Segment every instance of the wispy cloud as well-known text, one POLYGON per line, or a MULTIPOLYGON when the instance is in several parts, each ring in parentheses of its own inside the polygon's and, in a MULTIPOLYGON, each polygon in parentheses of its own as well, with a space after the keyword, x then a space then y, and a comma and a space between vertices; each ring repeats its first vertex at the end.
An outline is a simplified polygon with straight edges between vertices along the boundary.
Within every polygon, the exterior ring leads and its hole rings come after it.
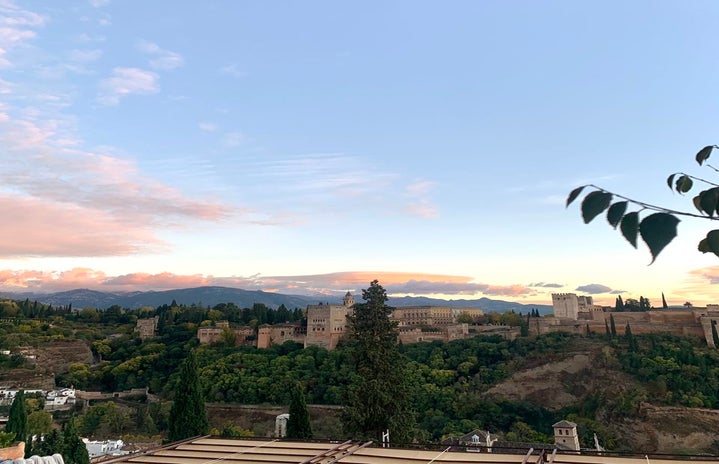
POLYGON ((12 0, 5 0, 0 3, 0 67, 8 67, 13 66, 8 56, 13 50, 23 45, 29 40, 36 36, 34 29, 45 25, 47 21, 45 17, 36 13, 20 8, 12 0))
POLYGON ((429 198, 429 193, 434 187, 436 183, 425 180, 418 180, 411 183, 406 186, 403 195, 408 201, 404 208, 405 211, 412 215, 427 219, 433 219, 439 216, 438 210, 429 198))
POLYGON ((112 77, 104 79, 100 82, 97 100, 101 103, 107 105, 117 105, 121 99, 131 94, 141 95, 145 95, 157 93, 160 89, 158 83, 159 77, 156 73, 136 68, 114 68, 112 77))
POLYGON ((218 128, 216 124, 208 122, 202 122, 198 123, 198 128, 203 131, 208 132, 213 132, 217 131, 218 128))
POLYGON ((156 43, 150 41, 142 40, 137 43, 137 49, 149 56, 149 64, 153 69, 160 70, 172 70, 184 65, 184 58, 178 53, 160 48, 156 43))
POLYGON ((14 291, 25 289, 40 291, 56 291, 80 288, 119 291, 139 291, 172 289, 211 285, 306 295, 326 295, 330 297, 338 297, 349 291, 358 294, 374 279, 378 279, 391 295, 448 295, 472 297, 479 295, 521 297, 532 293, 531 289, 521 286, 500 286, 473 282, 470 277, 430 274, 394 272, 348 272, 313 275, 287 276, 232 276, 222 277, 198 274, 190 275, 180 275, 167 272, 155 274, 143 273, 134 273, 117 276, 108 276, 102 272, 83 267, 62 272, 46 272, 31 270, 14 271, 10 270, 0 271, 0 289, 14 291))
POLYGON ((222 141, 223 145, 227 147, 235 147, 239 146, 244 142, 246 138, 244 134, 240 132, 229 132, 224 134, 222 141))
POLYGON ((231 64, 221 68, 222 73, 236 78, 240 78, 246 76, 246 72, 242 71, 237 64, 231 64))
MULTIPOLYGON (((0 166, 0 208, 8 222, 0 231, 0 258, 36 256, 100 256, 123 255, 144 251, 162 251, 164 245, 155 235, 158 227, 170 227, 173 223, 196 219, 218 221, 230 214, 230 209, 218 203, 187 198, 178 190, 143 174, 131 159, 121 158, 108 148, 86 149, 82 140, 76 136, 71 117, 64 120, 62 114, 45 113, 29 108, 16 108, 0 105, 0 144, 5 155, 0 166)), ((53 108, 53 94, 43 99, 46 112, 53 108)))
POLYGON ((588 285, 583 285, 576 288, 576 291, 590 294, 594 294, 611 293, 613 289, 605 285, 599 284, 586 284, 588 285))
POLYGON ((565 286, 563 284, 555 283, 537 282, 535 283, 531 283, 527 286, 531 287, 550 288, 561 288, 565 286))
POLYGON ((691 271, 690 274, 692 276, 698 277, 705 280, 705 282, 714 285, 719 284, 719 266, 710 266, 706 267, 697 269, 691 271))
POLYGON ((265 180, 273 182, 278 198, 291 196, 293 200, 293 212, 300 214, 313 214, 319 211, 326 216, 342 216, 357 208, 363 208, 370 204, 375 211, 397 217, 398 213, 428 219, 437 218, 438 210, 433 201, 432 194, 436 184, 427 179, 407 181, 399 174, 386 169, 380 163, 370 162, 365 157, 334 153, 312 153, 277 159, 256 158, 244 159, 243 174, 253 179, 253 184, 264 185, 265 180))
POLYGON ((110 2, 110 0, 89 0, 89 2, 93 7, 97 8, 105 6, 109 4, 110 2))
POLYGON ((257 277, 263 286, 279 289, 283 291, 308 292, 327 294, 340 294, 349 290, 358 292, 372 281, 377 278, 390 294, 403 295, 456 295, 470 296, 480 294, 498 296, 521 296, 534 294, 533 289, 520 285, 496 285, 474 282, 473 277, 435 274, 396 272, 380 272, 364 271, 360 272, 345 272, 315 275, 289 276, 275 276, 257 277))
POLYGON ((68 52, 69 59, 75 62, 84 63, 95 61, 101 57, 103 53, 101 49, 93 49, 85 50, 75 49, 68 52))

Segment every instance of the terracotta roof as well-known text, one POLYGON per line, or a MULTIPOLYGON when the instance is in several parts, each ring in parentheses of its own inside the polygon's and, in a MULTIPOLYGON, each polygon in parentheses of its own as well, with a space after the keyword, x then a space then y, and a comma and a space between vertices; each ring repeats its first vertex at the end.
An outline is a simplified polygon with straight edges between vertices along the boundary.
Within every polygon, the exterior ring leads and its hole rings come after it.
POLYGON ((577 426, 577 424, 566 420, 563 420, 553 424, 553 427, 572 428, 577 426))
MULTIPOLYGON (((110 460, 103 463, 124 464, 282 464, 286 463, 307 464, 427 464, 474 464, 478 463, 493 464, 537 464, 540 452, 536 449, 533 454, 515 454, 476 452, 463 452, 465 448, 451 446, 433 450, 423 449, 389 448, 373 447, 371 442, 346 441, 320 442, 300 442, 265 439, 230 439, 206 437, 199 437, 167 446, 142 454, 129 455, 110 460)), ((631 458, 564 453, 560 452, 552 460, 553 464, 648 464, 644 456, 631 458)), ((704 461, 691 460, 691 464, 717 464, 719 461, 707 457, 704 461)), ((660 459, 661 464, 688 463, 677 459, 660 459)))

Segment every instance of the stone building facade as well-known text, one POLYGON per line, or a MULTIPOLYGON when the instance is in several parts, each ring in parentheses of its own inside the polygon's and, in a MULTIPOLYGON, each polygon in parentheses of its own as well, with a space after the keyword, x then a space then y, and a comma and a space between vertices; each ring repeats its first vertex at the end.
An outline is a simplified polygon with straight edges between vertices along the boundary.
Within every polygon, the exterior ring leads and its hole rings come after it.
POLYGON ((141 339, 145 339, 153 337, 157 335, 157 330, 158 326, 159 316, 155 316, 151 318, 138 319, 136 322, 135 332, 138 332, 141 339))
POLYGON ((347 315, 349 315, 355 303, 354 298, 348 291, 343 300, 343 305, 331 305, 327 304, 309 305, 306 310, 307 324, 307 331, 304 342, 304 347, 313 346, 318 346, 330 350, 335 348, 340 340, 347 332, 347 315))
MULTIPOLYGON (((347 292, 341 305, 324 304, 308 305, 305 311, 307 324, 305 328, 300 323, 267 325, 258 328, 256 347, 261 348, 268 348, 273 345, 280 345, 288 341, 303 343, 305 347, 316 346, 331 350, 335 348, 341 339, 348 334, 347 317, 353 310, 355 300, 351 293, 347 292)), ((413 343, 438 340, 448 341, 472 337, 483 331, 470 331, 467 324, 457 323, 457 318, 464 313, 474 318, 484 315, 482 309, 442 306, 409 306, 395 308, 391 317, 398 322, 398 338, 401 343, 413 343)), ((201 343, 216 343, 222 340, 223 335, 229 328, 228 322, 221 322, 212 327, 199 328, 197 336, 201 343)), ((508 327, 490 326, 491 332, 513 340, 518 334, 518 329, 508 327)), ((237 333, 237 340, 244 340, 254 335, 250 327, 231 328, 237 333)))
POLYGON ((248 342, 248 339, 253 340, 255 332, 253 328, 248 326, 244 326, 231 328, 227 321, 218 321, 215 326, 205 327, 201 327, 198 329, 197 336, 201 344, 212 344, 222 342, 228 331, 231 331, 235 337, 235 346, 246 345, 253 342, 248 342))
POLYGON ((268 348, 273 345, 281 345, 288 341, 293 341, 299 343, 304 343, 305 341, 306 331, 298 324, 278 324, 274 325, 266 325, 259 328, 257 338, 257 348, 268 348))

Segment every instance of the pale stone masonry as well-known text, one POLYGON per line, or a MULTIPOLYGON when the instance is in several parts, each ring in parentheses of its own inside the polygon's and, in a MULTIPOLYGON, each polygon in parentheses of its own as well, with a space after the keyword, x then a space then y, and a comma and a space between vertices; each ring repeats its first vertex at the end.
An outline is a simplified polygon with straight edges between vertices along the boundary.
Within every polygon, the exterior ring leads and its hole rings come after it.
MULTIPOLYGON (((355 300, 351 292, 346 292, 341 305, 326 304, 308 305, 305 311, 307 323, 305 328, 298 323, 267 325, 258 328, 256 347, 261 348, 268 348, 273 345, 280 345, 288 341, 302 343, 305 347, 316 346, 331 350, 337 347, 340 340, 348 334, 347 317, 353 310, 355 300)), ((458 317, 464 314, 476 319, 484 314, 482 310, 477 308, 440 306, 408 306, 395 308, 391 317, 398 322, 398 340, 404 344, 435 340, 448 341, 466 338, 474 335, 469 333, 468 324, 457 323, 458 317)), ((254 332, 248 327, 232 328, 224 321, 212 327, 199 328, 197 336, 201 343, 218 343, 228 329, 237 332, 238 345, 242 344, 239 340, 248 338, 254 332)), ((491 326, 492 331, 509 338, 518 336, 518 329, 500 326, 491 326)))
POLYGON ((604 333, 613 317, 617 334, 623 335, 628 324, 633 334, 654 333, 669 333, 682 336, 693 336, 704 338, 708 346, 715 347, 712 331, 712 325, 719 324, 719 305, 709 305, 705 308, 692 307, 685 309, 657 309, 637 312, 627 311, 614 311, 612 307, 605 307, 594 305, 591 296, 578 296, 572 293, 553 294, 552 298, 554 314, 554 318, 531 318, 529 330, 532 335, 560 331, 578 333, 584 333, 588 330, 597 333, 604 333))

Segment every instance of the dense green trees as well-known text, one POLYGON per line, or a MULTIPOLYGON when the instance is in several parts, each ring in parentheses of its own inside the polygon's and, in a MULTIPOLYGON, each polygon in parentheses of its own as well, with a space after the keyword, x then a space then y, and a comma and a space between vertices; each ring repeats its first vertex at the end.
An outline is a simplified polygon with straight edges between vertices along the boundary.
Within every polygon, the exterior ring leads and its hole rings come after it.
POLYGON ((28 415, 25 400, 25 394, 23 390, 20 390, 15 396, 15 397, 10 408, 8 420, 5 429, 6 432, 15 434, 15 441, 26 441, 28 436, 28 415))
MULTIPOLYGON (((533 437, 552 435, 551 424, 568 416, 580 425, 583 443, 597 432, 603 444, 616 442, 611 423, 640 415, 639 405, 648 399, 654 404, 719 407, 719 350, 711 350, 699 339, 632 334, 632 328, 622 327, 625 336, 603 337, 592 334, 581 336, 557 333, 508 341, 499 337, 479 337, 447 343, 388 344, 405 357, 403 378, 412 385, 413 408, 423 412, 417 419, 415 438, 421 441, 435 441, 476 428, 533 437), (488 395, 486 391, 520 369, 563 357, 576 343, 596 347, 596 364, 610 371, 620 370, 639 381, 623 390, 595 392, 579 404, 554 412, 528 402, 499 400, 488 395)), ((157 338, 142 340, 132 334, 133 324, 103 326, 102 319, 91 326, 71 316, 53 316, 52 326, 42 319, 19 319, 15 322, 0 321, 0 344, 15 343, 82 335, 95 354, 97 365, 72 364, 67 374, 58 377, 63 383, 113 390, 146 386, 167 399, 186 385, 178 368, 192 349, 199 371, 199 392, 210 401, 286 405, 292 401, 290 388, 296 381, 302 384, 309 403, 343 404, 359 361, 356 340, 329 351, 292 342, 262 350, 247 346, 197 346, 196 328, 224 311, 236 311, 230 304, 210 308, 172 305, 166 308, 167 323, 157 338)), ((74 425, 80 434, 95 433, 95 438, 108 438, 124 432, 150 434, 169 430, 170 404, 145 404, 134 409, 112 403, 90 406, 74 425)), ((527 314, 485 314, 484 322, 527 323, 527 314)), ((150 307, 138 312, 114 309, 114 318, 155 314, 150 307)), ((228 436, 252 434, 233 425, 219 430, 228 436)), ((371 295, 380 316, 387 308, 385 299, 371 295)), ((47 419, 33 412, 35 425, 44 429, 47 419)), ((33 303, 18 302, 19 313, 33 310, 33 303)), ((247 316, 260 316, 264 308, 247 308, 247 316)), ((402 441, 390 426, 392 442, 402 441)), ((33 445, 37 454, 45 445, 45 441, 33 445)), ((397 389, 392 383, 390 390, 395 400, 397 389)), ((32 399, 24 402, 33 411, 32 399)), ((242 318, 244 310, 238 310, 236 318, 242 318)), ((318 438, 342 438, 340 431, 336 436, 318 438)), ((611 334, 608 317, 606 329, 611 334)))
POLYGON ((180 371, 180 380, 175 394, 170 416, 168 440, 172 442, 196 436, 208 434, 209 426, 205 404, 199 384, 199 375, 196 355, 191 351, 181 366, 180 371))
MULTIPOLYGON (((66 464, 89 464, 90 461, 86 446, 80 438, 76 428, 74 419, 72 419, 67 423, 65 425, 62 435, 62 451, 61 453, 66 464)), ((53 453, 57 453, 56 449, 53 453)))
POLYGON ((415 419, 412 408, 413 394, 413 386, 407 374, 407 359, 398 351, 396 323, 389 318, 393 309, 386 304, 388 298, 383 287, 375 280, 362 293, 363 303, 355 304, 352 314, 348 318, 348 328, 351 334, 351 359, 354 370, 351 383, 346 390, 346 401, 342 416, 343 425, 345 432, 354 436, 368 437, 379 441, 386 430, 390 432, 390 439, 394 442, 406 442, 411 438, 415 419))
POLYGON ((287 424, 287 438, 298 439, 307 439, 312 438, 312 430, 303 387, 299 382, 295 382, 291 391, 291 397, 289 409, 290 418, 287 424))

